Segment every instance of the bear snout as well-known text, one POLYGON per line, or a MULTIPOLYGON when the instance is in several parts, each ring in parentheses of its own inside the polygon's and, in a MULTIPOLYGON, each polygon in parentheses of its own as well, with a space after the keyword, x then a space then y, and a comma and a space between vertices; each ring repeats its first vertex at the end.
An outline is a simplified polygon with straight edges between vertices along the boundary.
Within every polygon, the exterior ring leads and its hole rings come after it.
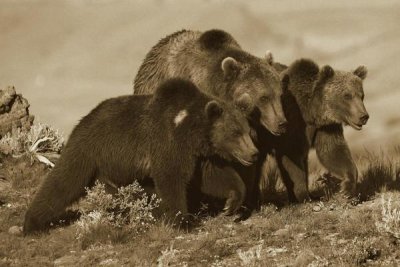
POLYGON ((363 125, 365 125, 369 119, 369 115, 370 114, 366 113, 362 115, 361 116, 359 119, 360 123, 363 125))
POLYGON ((251 162, 253 162, 257 160, 259 152, 257 151, 259 150, 255 150, 251 155, 251 162))
POLYGON ((259 152, 258 151, 255 147, 253 148, 246 153, 245 152, 242 156, 244 160, 249 162, 252 163, 256 161, 258 157, 259 152))
POLYGON ((285 133, 287 128, 288 123, 286 119, 284 119, 279 122, 278 123, 278 131, 281 133, 285 133))

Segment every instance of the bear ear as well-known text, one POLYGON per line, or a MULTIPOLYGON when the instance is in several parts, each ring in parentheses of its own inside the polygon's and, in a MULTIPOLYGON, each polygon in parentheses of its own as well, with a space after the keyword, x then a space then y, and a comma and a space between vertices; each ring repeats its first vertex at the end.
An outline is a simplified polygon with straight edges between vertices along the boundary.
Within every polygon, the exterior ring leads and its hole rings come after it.
POLYGON ((353 74, 357 76, 363 80, 366 78, 368 71, 366 67, 361 65, 357 69, 353 71, 353 74))
POLYGON ((222 112, 223 114, 223 109, 219 103, 217 101, 213 100, 207 103, 205 107, 205 112, 207 116, 208 119, 212 120, 216 119, 221 116, 222 112))
POLYGON ((265 56, 265 58, 268 64, 273 65, 274 61, 274 59, 271 51, 269 50, 267 50, 265 56))
POLYGON ((235 104, 239 109, 247 114, 250 114, 254 108, 254 105, 252 99, 248 93, 244 93, 241 95, 235 100, 235 104))
POLYGON ((230 57, 226 57, 223 61, 222 60, 221 67, 224 73, 225 78, 226 77, 231 78, 237 75, 237 74, 240 70, 240 68, 239 64, 234 58, 230 57))
POLYGON ((334 71, 332 67, 328 65, 326 65, 322 67, 319 73, 319 80, 322 81, 330 78, 334 75, 334 71))

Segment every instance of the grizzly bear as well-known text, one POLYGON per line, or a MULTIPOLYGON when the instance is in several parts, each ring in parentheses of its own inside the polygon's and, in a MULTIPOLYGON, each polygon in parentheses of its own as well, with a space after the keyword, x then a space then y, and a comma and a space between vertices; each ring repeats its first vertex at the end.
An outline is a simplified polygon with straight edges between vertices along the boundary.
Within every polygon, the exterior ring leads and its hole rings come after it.
MULTIPOLYGON (((244 94, 248 94, 251 98, 254 107, 253 112, 247 112, 251 128, 264 127, 274 135, 279 135, 283 133, 287 122, 284 116, 281 104, 282 93, 279 75, 272 65, 272 58, 269 53, 266 58, 258 58, 244 51, 231 35, 221 30, 211 30, 204 32, 182 30, 166 37, 158 42, 147 54, 134 80, 134 94, 151 94, 156 87, 166 79, 173 77, 180 77, 190 80, 206 93, 219 97, 229 102, 233 102, 244 94)), ((259 168, 255 165, 248 167, 241 165, 230 166, 234 169, 228 171, 233 175, 241 177, 246 185, 246 189, 250 190, 246 195, 245 206, 250 213, 254 208, 255 204, 258 200, 258 194, 253 193, 258 183, 255 176, 259 168)), ((207 176, 213 173, 221 173, 229 169, 229 164, 219 161, 222 165, 206 164, 208 170, 202 173, 207 176)), ((209 188, 203 183, 202 192, 213 191, 213 187, 209 188)), ((203 181, 214 181, 214 178, 204 177, 203 181)))
MULTIPOLYGON (((135 179, 140 180, 150 177, 154 182, 157 194, 162 199, 161 206, 168 218, 177 220, 176 215, 181 214, 178 218, 185 219, 187 215, 186 188, 202 160, 216 156, 227 161, 237 161, 247 165, 254 161, 257 151, 249 136, 250 130, 246 117, 233 104, 202 94, 193 83, 179 79, 172 79, 160 85, 153 95, 137 95, 125 96, 109 99, 101 103, 80 121, 73 131, 56 165, 45 179, 25 214, 24 233, 47 229, 50 222, 64 212, 66 207, 84 195, 86 187, 91 187, 96 179, 105 183, 122 186, 132 183, 135 179)), ((225 177, 232 186, 227 192, 218 191, 219 196, 227 197, 231 206, 240 206, 243 198, 244 185, 240 179, 232 182, 235 177, 225 177)), ((237 103, 239 107, 244 103, 237 103)))
POLYGON ((259 147, 268 147, 273 150, 280 173, 288 192, 289 202, 302 202, 309 199, 308 182, 308 155, 310 148, 314 147, 321 164, 331 173, 337 177, 342 179, 341 190, 346 197, 353 197, 356 191, 357 171, 355 164, 343 135, 343 125, 349 125, 358 131, 367 123, 369 116, 363 103, 364 95, 362 82, 366 78, 367 70, 363 65, 352 72, 334 70, 329 66, 325 66, 320 69, 316 63, 307 59, 301 59, 296 61, 288 67, 278 63, 273 65, 282 72, 280 77, 284 77, 283 88, 284 93, 282 103, 285 115, 288 121, 287 131, 281 137, 274 136, 266 131, 258 132, 259 141, 264 143, 259 147))
POLYGON ((157 43, 147 54, 134 80, 134 94, 152 94, 155 88, 166 79, 177 77, 191 80, 195 85, 205 92, 229 101, 239 98, 243 93, 248 93, 259 113, 259 122, 272 133, 278 135, 285 131, 286 120, 282 111, 281 100, 282 92, 278 73, 271 64, 270 58, 264 59, 256 57, 242 50, 234 38, 229 34, 221 30, 210 30, 203 33, 196 31, 182 30, 166 37, 157 43))

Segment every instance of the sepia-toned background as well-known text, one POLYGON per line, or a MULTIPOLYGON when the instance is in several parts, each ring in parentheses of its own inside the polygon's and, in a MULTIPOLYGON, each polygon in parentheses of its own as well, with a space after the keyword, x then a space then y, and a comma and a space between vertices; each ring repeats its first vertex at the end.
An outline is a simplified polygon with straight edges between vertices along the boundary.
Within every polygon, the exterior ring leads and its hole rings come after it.
POLYGON ((213 28, 219 28, 227 31, 235 37, 244 49, 257 56, 263 56, 266 50, 271 50, 277 61, 288 64, 300 57, 312 58, 321 65, 328 64, 337 69, 351 70, 360 65, 366 65, 370 72, 364 84, 366 105, 371 117, 369 122, 361 132, 346 128, 346 134, 353 148, 378 148, 400 143, 400 3, 396 1, 203 1, 116 1, 111 0, 37 1, 21 1, 1 0, 0 7, 0 89, 11 84, 30 101, 32 112, 38 121, 50 124, 61 129, 67 137, 75 124, 98 103, 106 98, 132 93, 132 81, 147 51, 162 37, 180 29, 207 30, 213 28))

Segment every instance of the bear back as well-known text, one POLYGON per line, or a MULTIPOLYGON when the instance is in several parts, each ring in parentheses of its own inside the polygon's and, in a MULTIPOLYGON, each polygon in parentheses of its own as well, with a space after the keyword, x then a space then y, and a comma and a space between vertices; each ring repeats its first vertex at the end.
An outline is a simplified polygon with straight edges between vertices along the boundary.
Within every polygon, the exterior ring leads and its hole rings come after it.
POLYGON ((228 46, 232 46, 240 49, 240 47, 236 40, 228 33, 222 30, 217 29, 213 29, 205 32, 201 34, 198 41, 202 49, 209 50, 213 51, 222 49, 228 47, 228 46))

